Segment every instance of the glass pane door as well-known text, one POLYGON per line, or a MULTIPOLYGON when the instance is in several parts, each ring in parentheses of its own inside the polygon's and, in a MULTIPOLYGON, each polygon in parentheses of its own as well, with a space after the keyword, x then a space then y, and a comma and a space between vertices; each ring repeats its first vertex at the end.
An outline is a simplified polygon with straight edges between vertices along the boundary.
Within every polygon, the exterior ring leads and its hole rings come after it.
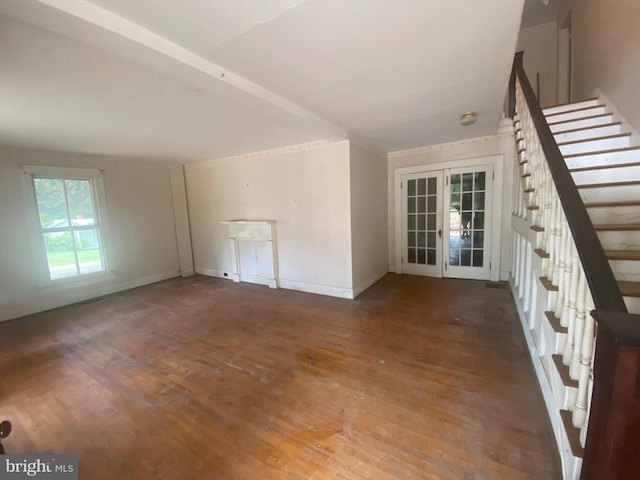
POLYGON ((445 277, 489 279, 490 271, 490 227, 492 171, 492 166, 483 166, 445 171, 445 175, 448 179, 448 191, 445 203, 448 214, 448 219, 445 225, 445 234, 448 240, 445 245, 445 277))
POLYGON ((431 276, 441 276, 442 236, 441 224, 442 202, 442 171, 413 174, 403 176, 403 272, 431 276))

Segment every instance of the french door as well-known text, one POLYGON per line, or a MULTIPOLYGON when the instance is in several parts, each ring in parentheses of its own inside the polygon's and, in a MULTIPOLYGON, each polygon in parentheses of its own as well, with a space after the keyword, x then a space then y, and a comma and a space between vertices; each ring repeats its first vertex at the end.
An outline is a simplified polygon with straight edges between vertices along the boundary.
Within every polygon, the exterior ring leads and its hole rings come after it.
POLYGON ((490 279, 492 190, 493 165, 478 166, 408 174, 402 176, 402 272, 428 276, 479 279, 490 279))
POLYGON ((404 250, 403 272, 413 274, 438 277, 442 277, 442 212, 443 198, 442 191, 443 171, 434 171, 407 175, 403 176, 402 185, 404 194, 403 225, 402 229, 404 250))

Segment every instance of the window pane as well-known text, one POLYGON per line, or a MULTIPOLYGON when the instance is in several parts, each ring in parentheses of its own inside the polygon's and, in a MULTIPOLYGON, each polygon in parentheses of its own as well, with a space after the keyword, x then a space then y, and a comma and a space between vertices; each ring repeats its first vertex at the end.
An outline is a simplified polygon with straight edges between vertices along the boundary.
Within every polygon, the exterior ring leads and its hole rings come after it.
POLYGON ((74 232, 75 236, 78 257, 80 273, 89 273, 103 271, 104 269, 100 249, 98 232, 95 228, 90 230, 82 230, 74 232))
POLYGON ((417 246, 416 245, 416 236, 415 232, 409 232, 407 235, 408 246, 413 247, 417 246))
POLYGON ((418 230, 424 230, 426 229, 425 222, 425 215, 418 215, 417 231, 418 230))
POLYGON ((408 251, 408 263, 416 263, 416 249, 414 248, 409 248, 408 251))
POLYGON ((435 196, 429 196, 427 202, 427 211, 430 213, 435 213, 437 208, 437 197, 435 196))
POLYGON ((485 172, 476 172, 475 175, 475 190, 484 190, 485 188, 485 172))
POLYGON ((420 178, 422 179, 418 179, 418 195, 426 195, 426 179, 424 178, 420 178))
POLYGON ((65 227, 69 226, 65 200, 63 180, 59 179, 41 178, 34 178, 34 188, 35 188, 40 224, 42 228, 50 228, 65 227))
POLYGON ((91 190, 91 186, 89 180, 65 180, 65 184, 66 188, 72 225, 76 226, 95 225, 95 217, 91 190))
POLYGON ((427 229, 431 230, 435 230, 436 228, 436 215, 434 214, 431 214, 427 215, 427 229))
POLYGON ((437 179, 434 177, 432 177, 428 179, 428 194, 437 194, 437 179))
POLYGON ((425 249, 418 249, 418 256, 417 263, 420 264, 426 264, 426 254, 425 249))
POLYGON ((430 265, 436 265, 436 250, 434 249, 428 249, 427 252, 427 264, 430 265))
POLYGON ((423 232, 419 232, 417 233, 418 243, 418 247, 426 247, 426 234, 423 232))
POLYGON ((418 197, 417 200, 417 209, 418 213, 425 213, 426 209, 426 197, 418 197))
POLYGON ((78 275, 74 250, 72 235, 70 231, 62 232, 44 233, 44 239, 46 248, 48 264, 51 279, 53 280, 78 275))
POLYGON ((466 173, 462 175, 462 190, 467 192, 473 190, 473 174, 471 173, 466 173))
POLYGON ((407 202, 408 213, 415 213, 416 211, 416 199, 414 198, 409 198, 408 197, 407 202))
POLYGON ((473 253, 473 266, 476 267, 482 267, 483 265, 483 251, 481 250, 474 250, 473 253))
POLYGON ((466 193, 462 195, 462 210, 471 210, 472 208, 472 194, 470 193, 466 193))
POLYGON ((408 230, 415 230, 416 228, 416 216, 414 215, 408 215, 408 230))
POLYGON ((416 180, 408 180, 407 185, 408 191, 408 195, 411 196, 415 196, 416 194, 416 180))
POLYGON ((462 266, 471 266, 471 250, 467 249, 462 249, 461 251, 460 264, 462 266))

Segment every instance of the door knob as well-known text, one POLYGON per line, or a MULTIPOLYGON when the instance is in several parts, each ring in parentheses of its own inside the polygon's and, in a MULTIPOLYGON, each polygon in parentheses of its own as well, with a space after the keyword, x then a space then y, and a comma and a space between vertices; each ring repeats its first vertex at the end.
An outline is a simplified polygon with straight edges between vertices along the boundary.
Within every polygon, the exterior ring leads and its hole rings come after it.
POLYGON ((439 228, 438 233, 439 238, 443 237, 442 236, 442 230, 440 229, 439 228))

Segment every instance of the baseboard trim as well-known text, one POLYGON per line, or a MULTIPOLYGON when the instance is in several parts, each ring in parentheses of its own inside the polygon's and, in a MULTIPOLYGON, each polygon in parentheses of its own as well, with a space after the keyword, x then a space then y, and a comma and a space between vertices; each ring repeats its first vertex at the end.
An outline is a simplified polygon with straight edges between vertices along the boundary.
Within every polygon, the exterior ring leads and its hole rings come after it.
POLYGON ((3 308, 0 317, 0 322, 38 313, 72 304, 115 293, 174 278, 180 276, 180 272, 172 271, 137 278, 122 282, 118 282, 110 281, 106 283, 99 283, 88 286, 75 288, 63 291, 58 291, 43 299, 45 295, 35 292, 34 296, 37 300, 32 300, 24 299, 19 303, 23 304, 7 309, 3 308))
POLYGON ((353 289, 341 287, 336 287, 332 286, 315 284, 297 281, 287 280, 281 278, 279 281, 279 285, 281 288, 299 291, 307 293, 319 294, 324 295, 341 298, 352 299, 354 298, 354 293, 353 289))
MULTIPOLYGON (((354 299, 353 289, 322 285, 284 279, 280 278, 278 281, 278 288, 293 290, 308 293, 319 294, 341 298, 354 299)), ((200 274, 239 282, 240 280, 237 274, 215 269, 195 267, 196 274, 200 274)))
POLYGON ((199 267, 195 267, 195 273, 207 276, 215 277, 227 280, 231 280, 235 282, 240 282, 238 275, 234 273, 216 269, 205 268, 199 267))

